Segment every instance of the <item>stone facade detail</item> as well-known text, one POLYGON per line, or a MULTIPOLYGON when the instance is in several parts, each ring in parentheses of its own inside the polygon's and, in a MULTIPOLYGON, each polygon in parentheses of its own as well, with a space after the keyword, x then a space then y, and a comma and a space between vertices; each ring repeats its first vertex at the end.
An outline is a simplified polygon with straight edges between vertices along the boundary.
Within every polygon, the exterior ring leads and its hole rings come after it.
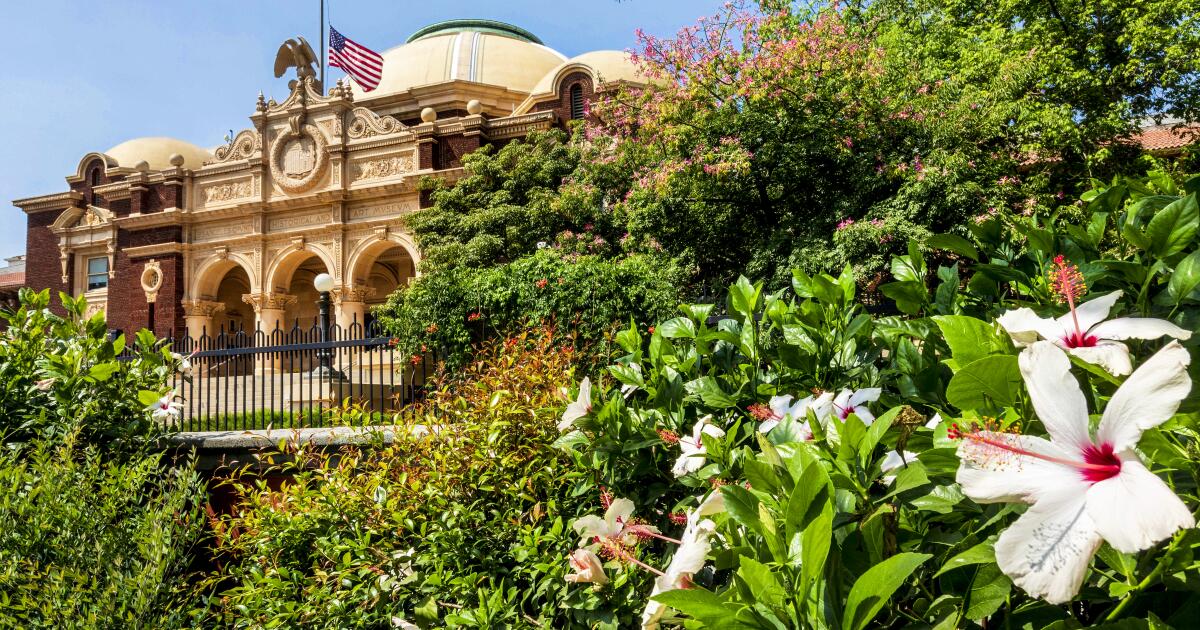
MULTIPOLYGON (((579 83, 588 99, 597 92, 594 75, 568 64, 552 73, 554 84, 507 86, 457 75, 387 94, 358 92, 340 81, 323 93, 312 76, 297 77, 282 102, 258 95, 246 127, 209 152, 197 146, 186 157, 173 148, 147 157, 87 152, 67 179, 68 190, 14 202, 27 214, 27 285, 34 288, 87 296, 90 310, 105 310, 110 328, 130 334, 146 326, 162 337, 175 337, 197 330, 222 330, 240 326, 269 328, 308 317, 314 307, 311 279, 321 269, 334 276, 338 322, 366 322, 367 309, 416 274, 420 258, 403 218, 429 202, 416 188, 416 176, 430 174, 452 182, 463 176, 462 158, 485 145, 500 146, 538 130, 565 126, 571 112, 568 89, 579 83), (88 290, 88 265, 107 259, 107 287, 88 290)), ((540 47, 529 54, 554 56, 540 47)), ((151 151, 158 139, 142 139, 151 151)))
POLYGON ((354 182, 367 180, 389 178, 413 171, 413 160, 411 155, 395 156, 372 160, 365 160, 354 164, 354 182))

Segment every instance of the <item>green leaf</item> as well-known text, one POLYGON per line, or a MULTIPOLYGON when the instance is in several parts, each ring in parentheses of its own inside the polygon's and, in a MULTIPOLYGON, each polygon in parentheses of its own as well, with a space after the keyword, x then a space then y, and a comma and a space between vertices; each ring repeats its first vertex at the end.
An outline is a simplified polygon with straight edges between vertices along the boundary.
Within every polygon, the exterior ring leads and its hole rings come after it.
POLYGON ((756 310, 762 286, 753 284, 744 276, 739 276, 737 282, 730 286, 729 293, 732 309, 746 318, 752 318, 756 310))
POLYGON ((652 599, 671 607, 709 626, 724 628, 738 629, 752 628, 734 619, 735 610, 726 607, 718 596, 701 588, 690 588, 673 590, 655 595, 652 599))
POLYGON ((938 234, 930 236, 926 239, 925 243, 927 247, 951 252, 975 261, 979 260, 979 253, 976 247, 966 239, 960 236, 949 234, 938 234))
POLYGON ((156 403, 162 398, 163 394, 158 392, 143 390, 138 391, 138 399, 141 404, 148 407, 156 403))
POLYGON ((119 370, 120 366, 118 362, 113 361, 111 362, 99 363, 92 366, 87 373, 89 377, 99 382, 107 381, 114 374, 119 370))
POLYGON ((1012 406, 1017 400, 1022 384, 1017 357, 1009 355, 992 355, 975 361, 959 369, 951 379, 946 389, 946 399, 957 408, 964 411, 971 410, 996 411, 1003 407, 1012 406))
POLYGON ((994 562, 995 558, 994 545, 995 537, 993 536, 956 555, 945 562, 934 576, 936 578, 951 570, 965 566, 994 562))
POLYGON ((1146 228, 1146 234, 1150 241, 1147 250, 1152 254, 1160 258, 1165 258, 1183 250, 1191 243, 1200 227, 1200 208, 1197 204, 1197 196, 1193 194, 1172 202, 1152 216, 1146 228))
POLYGON ((656 328, 656 331, 669 338, 694 338, 696 335, 696 327, 695 322, 688 318, 680 317, 675 317, 659 324, 656 328))
POLYGON ((870 568, 857 579, 851 589, 847 599, 842 626, 844 630, 861 630, 869 624, 892 596, 917 568, 932 556, 928 554, 908 553, 900 553, 870 568))
POLYGON ((941 315, 932 318, 942 333, 957 364, 963 366, 990 355, 1001 353, 1007 351, 1008 343, 997 335, 993 324, 972 317, 956 315, 941 315))
POLYGON ((782 608, 788 596, 787 590, 779 583, 769 567, 748 556, 741 556, 737 576, 749 587, 756 601, 775 609, 782 608))
POLYGON ((988 563, 980 566, 975 575, 970 588, 965 618, 976 621, 988 617, 997 611, 1007 600, 1011 590, 1012 582, 994 563, 988 563))
POLYGON ((897 309, 906 314, 913 315, 918 314, 928 302, 928 292, 923 283, 914 281, 886 283, 880 287, 881 292, 896 303, 897 309))
POLYGON ((689 394, 700 398, 705 405, 715 408, 727 408, 735 405, 736 401, 721 388, 717 380, 711 376, 706 376, 685 383, 685 388, 689 394))
POLYGON ((1191 294, 1200 286, 1200 249, 1193 252, 1179 262, 1170 278, 1168 286, 1168 294, 1172 299, 1174 304, 1179 304, 1191 294))

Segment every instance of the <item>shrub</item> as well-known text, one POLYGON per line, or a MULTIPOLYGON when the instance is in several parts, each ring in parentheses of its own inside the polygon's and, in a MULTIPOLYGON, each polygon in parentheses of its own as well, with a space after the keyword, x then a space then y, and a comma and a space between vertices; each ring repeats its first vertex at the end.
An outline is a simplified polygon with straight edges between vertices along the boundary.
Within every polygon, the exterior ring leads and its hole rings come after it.
POLYGON ((139 332, 126 360, 117 359, 127 350, 124 335, 110 339, 102 313, 85 319, 86 300, 59 294, 68 316, 60 317, 49 310, 49 290, 37 292, 22 288, 17 310, 0 312, 9 326, 0 336, 0 437, 17 442, 37 436, 60 439, 78 430, 80 440, 103 443, 111 450, 133 449, 156 433, 158 428, 145 407, 163 394, 179 362, 148 330, 139 332))
POLYGON ((293 480, 278 488, 245 475, 229 481, 239 501, 239 513, 218 519, 219 557, 226 567, 207 582, 217 590, 206 596, 212 623, 224 626, 277 624, 296 627, 384 627, 405 619, 430 627, 456 626, 490 628, 526 625, 554 628, 576 625, 615 627, 616 619, 631 620, 633 611, 623 603, 620 588, 609 598, 606 610, 564 608, 561 603, 578 599, 567 592, 562 560, 578 538, 567 526, 594 491, 592 476, 566 453, 553 448, 563 377, 573 370, 574 351, 557 343, 551 331, 535 331, 487 344, 461 374, 439 386, 422 408, 424 426, 408 424, 391 445, 330 453, 291 451, 293 480))
POLYGON ((616 528, 577 519, 589 544, 578 553, 603 552, 608 576, 663 572, 649 591, 643 628, 685 624, 689 627, 1016 627, 1039 628, 1188 626, 1196 615, 1197 547, 1197 400, 1188 369, 1199 307, 1197 178, 1180 184, 1157 172, 1147 181, 1098 182, 1080 206, 1055 215, 985 215, 971 226, 971 238, 940 234, 927 242, 958 261, 932 270, 916 242, 891 263, 896 282, 883 288, 904 316, 872 318, 855 305, 854 275, 794 274, 791 290, 771 293, 743 278, 729 289, 729 316, 710 324, 711 305, 688 305, 681 316, 659 323, 648 337, 633 327, 616 336, 625 354, 598 377, 595 398, 589 381, 565 416, 561 446, 572 449, 622 501, 616 528), (679 540, 664 549, 640 543, 649 526, 679 540))
POLYGON ((77 432, 49 439, 40 439, 0 452, 0 626, 30 628, 161 628, 186 626, 184 594, 190 555, 203 527, 197 506, 203 499, 203 485, 187 461, 165 470, 161 454, 138 454, 125 461, 114 460, 101 446, 80 444, 77 432))
POLYGON ((553 323, 563 334, 570 333, 584 351, 583 355, 605 356, 608 348, 603 343, 608 333, 631 318, 645 326, 672 311, 680 298, 686 275, 667 258, 649 255, 635 255, 618 259, 604 259, 597 256, 564 254, 555 250, 546 250, 508 264, 484 269, 456 268, 422 277, 395 293, 375 312, 390 333, 396 336, 401 347, 416 354, 432 347, 444 351, 451 366, 465 363, 470 346, 493 335, 503 335, 527 324, 553 323))

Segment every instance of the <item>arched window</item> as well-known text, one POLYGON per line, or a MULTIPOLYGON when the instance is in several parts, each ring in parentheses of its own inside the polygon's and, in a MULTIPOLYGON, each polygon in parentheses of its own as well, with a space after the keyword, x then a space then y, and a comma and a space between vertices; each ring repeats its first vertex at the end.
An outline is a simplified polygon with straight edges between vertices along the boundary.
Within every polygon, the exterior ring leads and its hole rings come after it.
POLYGON ((572 120, 579 120, 584 118, 584 101, 582 85, 579 83, 574 83, 569 90, 570 98, 570 116, 572 120))
POLYGON ((101 182, 101 173, 99 168, 96 168, 91 171, 90 184, 92 187, 99 186, 101 182))

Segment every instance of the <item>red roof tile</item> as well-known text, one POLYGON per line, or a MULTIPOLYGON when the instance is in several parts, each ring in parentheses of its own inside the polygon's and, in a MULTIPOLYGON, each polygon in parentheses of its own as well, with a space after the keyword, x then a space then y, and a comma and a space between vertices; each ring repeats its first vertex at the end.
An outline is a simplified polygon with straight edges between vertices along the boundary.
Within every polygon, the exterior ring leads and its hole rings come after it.
POLYGON ((1151 152, 1164 151, 1186 147, 1200 139, 1200 125, 1157 125, 1143 128, 1139 134, 1134 137, 1144 150, 1151 152))
POLYGON ((25 283, 25 273, 22 271, 12 273, 0 274, 0 289, 11 289, 23 287, 25 283))

